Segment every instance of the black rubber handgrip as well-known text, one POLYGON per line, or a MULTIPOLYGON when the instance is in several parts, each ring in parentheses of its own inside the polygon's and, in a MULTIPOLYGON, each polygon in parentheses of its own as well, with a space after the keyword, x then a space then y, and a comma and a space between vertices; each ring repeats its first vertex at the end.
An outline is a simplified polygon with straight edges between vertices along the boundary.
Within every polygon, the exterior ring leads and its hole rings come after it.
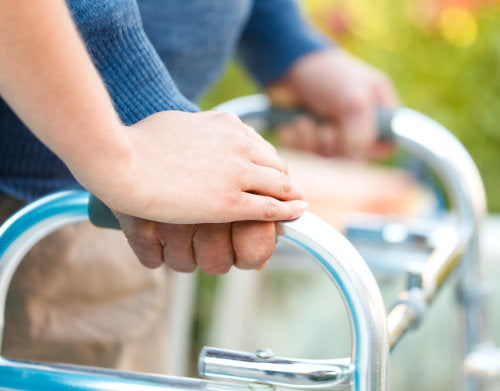
MULTIPOLYGON (((90 222, 98 227, 116 229, 120 229, 118 221, 112 211, 100 200, 91 194, 89 198, 88 211, 90 222)), ((394 112, 390 110, 379 109, 377 113, 377 123, 379 134, 380 141, 391 140, 393 134, 391 125, 394 112)), ((268 127, 271 129, 277 126, 278 124, 291 121, 295 116, 303 112, 299 111, 271 108, 267 114, 268 127)))
MULTIPOLYGON (((284 109, 279 108, 273 107, 266 114, 267 125, 269 129, 275 129, 278 125, 292 121, 297 115, 311 115, 308 111, 284 109)), ((393 134, 391 126, 394 110, 379 108, 377 111, 377 129, 379 134, 378 139, 381 141, 385 141, 392 140, 393 134)), ((319 123, 323 120, 315 115, 312 115, 319 123)))
POLYGON ((90 222, 95 226, 105 228, 120 229, 119 223, 112 211, 100 200, 96 197, 90 193, 88 207, 88 213, 90 222))

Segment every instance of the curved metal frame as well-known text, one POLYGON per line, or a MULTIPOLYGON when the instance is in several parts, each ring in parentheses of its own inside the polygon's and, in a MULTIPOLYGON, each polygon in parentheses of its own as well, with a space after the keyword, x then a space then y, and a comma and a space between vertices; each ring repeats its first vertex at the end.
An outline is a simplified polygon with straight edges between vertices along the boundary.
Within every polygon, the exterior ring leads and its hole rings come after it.
POLYGON ((88 220, 87 206, 88 202, 88 193, 83 191, 65 191, 47 196, 28 205, 17 212, 0 226, 0 352, 5 322, 4 321, 7 292, 16 269, 26 254, 34 244, 59 228, 76 222, 88 220))
MULTIPOLYGON (((310 386, 321 387, 345 386, 353 381, 356 390, 369 390, 380 391, 385 390, 388 355, 388 341, 384 306, 378 287, 370 271, 360 256, 345 238, 320 219, 309 213, 294 221, 281 224, 280 240, 287 242, 308 253, 319 262, 339 288, 344 297, 350 315, 353 332, 353 341, 352 372, 350 361, 347 370, 342 369, 342 376, 333 380, 329 377, 309 377, 310 386)), ((8 287, 15 270, 26 253, 36 242, 62 226, 87 219, 88 192, 80 191, 68 191, 47 196, 23 208, 4 223, 0 230, 0 337, 3 331, 5 304, 8 287)), ((79 368, 59 376, 44 376, 45 381, 70 382, 73 376, 78 376, 79 368)), ((36 371, 36 367, 17 362, 16 366, 30 372, 36 371)), ((323 367, 336 372, 339 367, 332 362, 322 362, 323 367)), ((103 375, 114 376, 112 372, 104 370, 103 375)), ((58 370, 51 367, 49 374, 58 370)), ((128 382, 124 377, 119 381, 128 382)), ((74 382, 82 381, 75 377, 74 382)), ((43 371, 48 370, 45 364, 43 371)))
MULTIPOLYGON (((461 259, 461 297, 469 295, 474 296, 480 288, 479 279, 479 258, 478 239, 481 223, 484 217, 486 208, 486 200, 484 188, 480 175, 471 157, 459 141, 443 126, 422 114, 407 108, 399 108, 392 113, 384 131, 400 148, 409 152, 431 167, 443 183, 452 202, 453 209, 456 214, 456 222, 453 230, 445 229, 446 241, 435 248, 432 254, 417 273, 419 278, 411 278, 413 282, 418 280, 418 285, 413 284, 407 288, 412 291, 412 297, 420 296, 425 303, 430 302, 441 285, 461 259), (415 294, 417 288, 420 294, 415 294)), ((246 120, 259 119, 261 128, 266 126, 266 118, 272 118, 272 109, 268 98, 263 95, 252 95, 231 100, 218 106, 218 110, 231 112, 246 120)), ((468 352, 479 342, 483 327, 480 308, 468 306, 466 313, 467 335, 465 345, 468 352)), ((400 338, 391 338, 391 347, 400 338)), ((389 324, 393 323, 389 314, 389 324)), ((414 309, 407 312, 414 313, 414 309)))
MULTIPOLYGON (((409 286, 386 320, 384 306, 376 283, 369 269, 357 252, 344 237, 318 218, 307 213, 295 221, 281 224, 280 240, 287 242, 313 257, 335 283, 343 296, 350 319, 353 343, 351 360, 290 360, 234 353, 204 349, 200 359, 200 372, 224 378, 271 382, 278 385, 291 385, 289 379, 302 388, 336 388, 351 383, 355 390, 385 390, 387 381, 387 363, 389 350, 423 314, 427 305, 462 257, 461 290, 463 295, 474 295, 480 287, 477 261, 479 225, 485 210, 485 197, 480 177, 472 160, 460 143, 442 126, 422 115, 409 109, 397 109, 392 117, 390 126, 393 137, 398 145, 420 157, 434 169, 445 185, 452 200, 457 217, 456 231, 450 231, 447 244, 437 247, 409 286), (294 372, 289 369, 303 368, 294 372)), ((64 225, 87 219, 88 193, 81 191, 54 194, 29 205, 10 218, 0 229, 0 333, 3 333, 3 320, 7 288, 18 264, 32 245, 51 232, 64 225)), ((270 114, 269 101, 260 95, 236 99, 218 107, 219 110, 232 112, 248 120, 253 118, 261 120, 270 114)), ((467 330, 464 349, 467 353, 480 342, 483 326, 480 306, 466 305, 465 317, 467 330)), ((95 370, 94 374, 112 381, 136 386, 136 382, 115 371, 95 370)), ((89 370, 72 366, 72 371, 62 370, 65 380, 50 380, 69 385, 89 370)), ((1 359, 0 368, 5 369, 11 365, 37 372, 37 365, 1 359)), ((148 386, 161 383, 161 387, 177 387, 182 380, 166 377, 162 380, 152 378, 148 386)), ((185 388, 193 389, 203 381, 186 380, 185 388)), ((229 388, 225 383, 211 383, 216 388, 229 388)), ((44 366, 39 368, 42 372, 48 369, 44 366)), ((49 370, 59 371, 57 366, 49 370)))
MULTIPOLYGON (((452 226, 444 227, 441 234, 445 235, 442 242, 436 245, 430 256, 419 270, 409 270, 408 290, 401 293, 398 301, 388 315, 388 327, 390 346, 391 350, 410 329, 418 325, 424 316, 427 304, 431 302, 440 287, 455 268, 460 268, 459 276, 458 293, 462 306, 463 328, 462 353, 464 357, 478 346, 484 338, 484 325, 483 304, 478 298, 484 297, 480 281, 479 268, 479 232, 486 208, 486 200, 484 188, 480 175, 471 157, 459 141, 443 126, 422 114, 408 108, 398 108, 387 117, 385 112, 382 120, 384 128, 380 130, 384 137, 393 139, 397 146, 420 158, 423 162, 431 167, 443 183, 452 202, 452 206, 456 216, 456 222, 452 226)), ((257 119, 260 129, 273 122, 273 113, 269 100, 263 95, 252 95, 231 100, 217 107, 218 110, 231 112, 251 122, 257 119)), ((465 379, 464 390, 475 389, 474 380, 465 379)))
MULTIPOLYGON (((345 303, 350 321, 353 348, 351 360, 353 385, 355 390, 386 390, 389 345, 388 340, 385 310, 378 286, 369 268, 354 247, 339 233, 325 222, 307 212, 299 219, 281 224, 280 240, 290 244, 304 252, 318 262, 340 291, 345 303)), ((264 360, 257 355, 247 355, 235 352, 205 348, 200 357, 199 371, 201 375, 218 378, 264 382, 279 385, 295 385, 302 388, 322 388, 333 389, 345 387, 350 381, 349 371, 345 371, 345 360, 293 360, 273 357, 264 360), (306 373, 300 374, 293 366, 312 365, 306 373), (323 371, 323 376, 317 377, 318 371, 323 371)))

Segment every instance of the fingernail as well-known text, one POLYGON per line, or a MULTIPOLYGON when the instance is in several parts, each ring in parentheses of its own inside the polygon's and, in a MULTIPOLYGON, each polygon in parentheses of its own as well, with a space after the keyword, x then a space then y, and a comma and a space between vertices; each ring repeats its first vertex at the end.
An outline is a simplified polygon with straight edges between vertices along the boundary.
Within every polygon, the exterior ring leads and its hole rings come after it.
POLYGON ((267 265, 267 261, 265 262, 261 265, 256 268, 254 269, 258 271, 259 271, 263 270, 266 266, 267 265))
POLYGON ((299 207, 302 211, 306 211, 310 208, 308 203, 306 201, 300 200, 299 203, 299 207))

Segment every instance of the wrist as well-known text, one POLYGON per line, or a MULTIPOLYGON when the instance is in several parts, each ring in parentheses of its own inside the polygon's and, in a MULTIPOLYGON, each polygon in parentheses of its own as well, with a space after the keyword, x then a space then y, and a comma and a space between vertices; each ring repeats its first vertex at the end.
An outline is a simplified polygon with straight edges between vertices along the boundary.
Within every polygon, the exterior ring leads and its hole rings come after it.
POLYGON ((126 173, 129 171, 132 159, 132 154, 129 141, 126 136, 127 127, 118 121, 116 123, 108 125, 105 130, 97 133, 88 138, 88 142, 82 143, 74 148, 72 156, 63 160, 79 183, 93 194, 107 204, 119 196, 126 180, 126 173))

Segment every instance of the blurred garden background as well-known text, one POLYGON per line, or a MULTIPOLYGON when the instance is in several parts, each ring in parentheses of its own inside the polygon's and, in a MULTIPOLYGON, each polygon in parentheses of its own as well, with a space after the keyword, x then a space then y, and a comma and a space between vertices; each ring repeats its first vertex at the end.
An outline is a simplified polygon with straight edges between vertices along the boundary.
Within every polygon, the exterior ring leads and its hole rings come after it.
MULTIPOLYGON (((303 9, 317 27, 352 53, 387 72, 392 78, 399 92, 402 104, 422 112, 436 120, 455 133, 471 154, 479 168, 487 191, 489 211, 500 212, 500 0, 301 0, 303 9)), ((201 103, 205 109, 231 98, 259 91, 235 61, 229 68, 221 82, 211 90, 201 103)))
MULTIPOLYGON (((495 282, 491 285, 493 298, 487 308, 492 315, 489 322, 495 344, 500 347, 500 312, 497 303, 500 298, 500 246, 494 236, 500 231, 500 88, 500 0, 301 0, 301 6, 313 23, 347 50, 388 73, 395 83, 403 105, 422 112, 441 123, 458 137, 475 160, 486 187, 489 212, 495 215, 495 230, 489 230, 488 244, 484 272, 495 282)), ((342 304, 332 290, 331 283, 320 273, 315 275, 300 270, 283 275, 281 271, 266 267, 260 291, 259 313, 249 320, 258 337, 248 337, 248 349, 252 349, 254 341, 272 348, 281 356, 321 358, 341 357, 349 352, 349 341, 338 337, 348 329, 344 319, 342 304)), ((449 284, 434 302, 424 325, 391 354, 390 371, 390 388, 397 390, 451 391, 457 389, 456 374, 459 366, 458 337, 459 319, 456 311, 453 286, 449 284)), ((235 59, 228 68, 222 80, 202 99, 201 106, 206 109, 238 96, 259 92, 235 59)), ((213 309, 212 293, 220 280, 201 275, 197 301, 198 311, 193 350, 195 357, 201 344, 212 343, 201 327, 208 323, 213 309)), ((404 287, 404 281, 378 280, 386 303, 392 302, 392 297, 404 287)), ((500 391, 500 384, 490 384, 488 391, 500 391)))

